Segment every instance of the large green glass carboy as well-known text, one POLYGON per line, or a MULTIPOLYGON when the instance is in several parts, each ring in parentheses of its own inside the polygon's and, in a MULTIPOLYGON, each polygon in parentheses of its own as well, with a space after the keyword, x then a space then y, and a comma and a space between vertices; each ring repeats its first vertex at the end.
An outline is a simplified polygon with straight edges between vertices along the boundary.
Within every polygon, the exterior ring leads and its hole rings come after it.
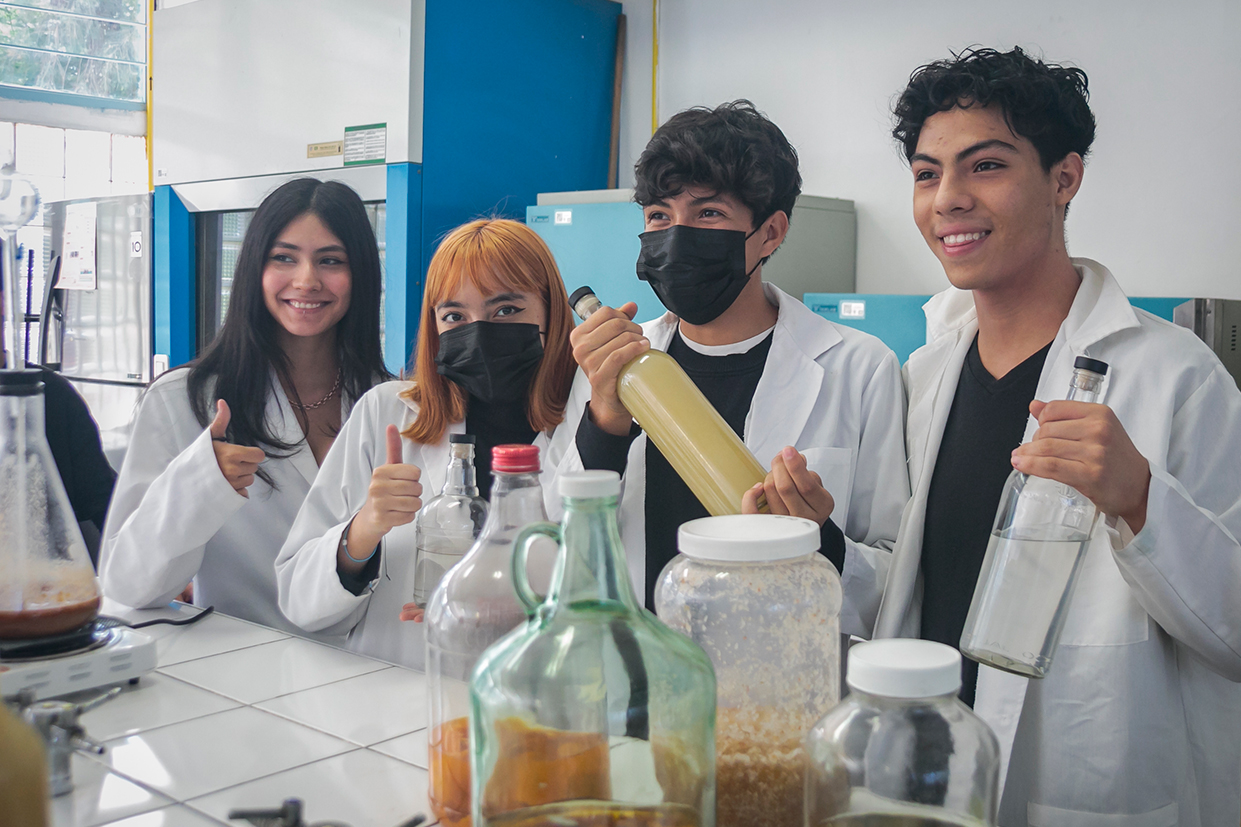
POLYGON ((559 489, 566 509, 562 525, 534 524, 517 536, 513 558, 514 584, 520 600, 532 610, 533 618, 486 650, 471 681, 471 763, 473 826, 531 827, 550 823, 567 827, 713 827, 715 803, 715 676, 706 654, 688 638, 668 628, 641 605, 631 584, 616 519, 619 478, 614 472, 592 471, 562 476, 559 489), (561 547, 546 600, 537 598, 525 578, 525 563, 531 543, 543 535, 557 540, 561 547))

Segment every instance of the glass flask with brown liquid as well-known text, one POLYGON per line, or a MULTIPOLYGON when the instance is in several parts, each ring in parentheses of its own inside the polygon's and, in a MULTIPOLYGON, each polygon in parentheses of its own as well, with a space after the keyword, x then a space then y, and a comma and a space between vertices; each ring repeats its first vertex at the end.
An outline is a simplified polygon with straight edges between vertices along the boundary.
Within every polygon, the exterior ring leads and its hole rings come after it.
POLYGON ((69 632, 91 622, 96 616, 101 598, 91 561, 45 436, 44 427, 44 387, 39 370, 1 370, 0 375, 0 639, 35 639, 69 632))
POLYGON ((477 665, 471 683, 471 758, 473 826, 482 827, 555 824, 567 827, 713 827, 715 808, 715 680, 711 665, 702 649, 643 609, 632 587, 616 521, 619 476, 612 471, 592 471, 563 475, 559 483, 566 510, 562 526, 537 523, 518 534, 513 554, 513 581, 519 598, 533 617, 489 648, 477 665), (536 596, 524 576, 531 545, 545 535, 560 543, 560 551, 545 600, 536 596))
MULTIPOLYGON (((527 609, 518 601, 512 581, 512 540, 525 525, 547 520, 540 478, 539 448, 532 445, 501 445, 492 449, 493 483, 489 513, 477 541, 445 575, 430 597, 425 615, 429 709, 429 774, 428 793, 434 815, 447 827, 467 827, 470 823, 469 680, 476 663, 487 647, 527 620, 527 609)), ((532 566, 545 582, 550 564, 532 566)))
POLYGON ((998 804, 999 743, 989 727, 956 697, 961 685, 961 658, 956 649, 937 642, 906 639, 886 639, 857 644, 850 648, 846 668, 850 694, 812 728, 806 737, 805 824, 811 827, 988 827, 996 824, 998 804))
MULTIPOLYGON (((766 477, 766 470, 673 358, 664 352, 652 349, 632 360, 620 372, 617 389, 621 402, 711 515, 718 516, 741 513, 742 495, 766 477)), ((570 301, 579 317, 585 319, 603 306, 589 287, 581 287, 572 294, 570 301)), ((759 512, 767 511, 765 498, 760 495, 759 512)))

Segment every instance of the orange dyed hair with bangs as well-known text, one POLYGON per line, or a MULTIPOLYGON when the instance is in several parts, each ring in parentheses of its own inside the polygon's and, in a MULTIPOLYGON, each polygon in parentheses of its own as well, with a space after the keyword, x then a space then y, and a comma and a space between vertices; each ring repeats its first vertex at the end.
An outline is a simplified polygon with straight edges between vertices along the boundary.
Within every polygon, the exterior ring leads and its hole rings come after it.
POLYGON ((437 373, 435 361, 439 346, 435 307, 452 298, 467 281, 486 296, 510 290, 540 295, 546 308, 546 330, 543 357, 531 381, 527 403, 528 423, 537 431, 547 431, 561 423, 576 367, 568 338, 574 326, 567 294, 556 264, 545 242, 526 225, 509 219, 479 219, 456 228, 443 240, 429 264, 414 362, 413 385, 404 395, 419 405, 418 417, 401 435, 421 444, 438 443, 449 424, 465 420, 467 394, 454 382, 437 373))

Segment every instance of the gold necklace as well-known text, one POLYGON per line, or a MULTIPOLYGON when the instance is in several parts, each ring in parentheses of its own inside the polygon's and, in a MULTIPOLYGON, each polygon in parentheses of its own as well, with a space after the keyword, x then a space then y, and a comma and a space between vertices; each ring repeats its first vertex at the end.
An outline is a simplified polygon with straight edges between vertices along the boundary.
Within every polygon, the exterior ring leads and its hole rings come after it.
POLYGON ((311 404, 301 404, 299 401, 289 400, 292 405, 302 411, 317 409, 326 403, 335 396, 340 388, 342 380, 342 371, 339 370, 335 382, 329 391, 323 398, 316 402, 311 404))

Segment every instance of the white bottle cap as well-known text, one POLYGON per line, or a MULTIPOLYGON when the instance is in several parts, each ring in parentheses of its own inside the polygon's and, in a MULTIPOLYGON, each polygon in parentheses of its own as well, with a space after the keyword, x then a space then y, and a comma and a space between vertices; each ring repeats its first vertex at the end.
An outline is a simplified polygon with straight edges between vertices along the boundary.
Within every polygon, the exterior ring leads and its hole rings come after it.
POLYGON ((764 562, 802 557, 818 550, 821 545, 820 527, 811 520, 797 517, 765 514, 708 517, 689 521, 679 526, 677 539, 679 551, 695 559, 729 562, 764 562))
POLYGON ((616 472, 597 470, 568 473, 561 477, 558 484, 558 490, 562 497, 584 499, 610 497, 618 496, 620 489, 620 477, 616 472))
POLYGON ((847 660, 847 683, 852 689, 874 695, 896 698, 923 698, 954 693, 961 688, 961 656, 957 650, 942 643, 913 639, 885 639, 857 644, 849 649, 847 660))

